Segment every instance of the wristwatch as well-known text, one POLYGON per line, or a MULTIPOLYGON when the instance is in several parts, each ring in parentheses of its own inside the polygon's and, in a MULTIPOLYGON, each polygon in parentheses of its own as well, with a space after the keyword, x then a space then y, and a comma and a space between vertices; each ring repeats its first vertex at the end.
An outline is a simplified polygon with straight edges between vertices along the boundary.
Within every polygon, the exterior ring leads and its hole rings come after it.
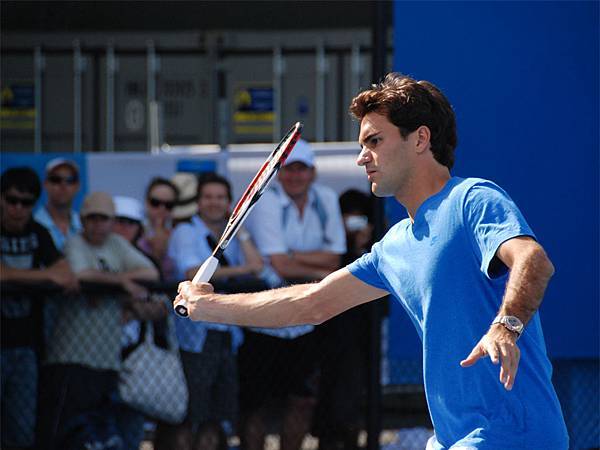
POLYGON ((518 318, 514 316, 498 316, 493 320, 492 324, 501 324, 510 331, 517 334, 517 338, 521 336, 522 332, 523 332, 524 326, 523 322, 518 318))

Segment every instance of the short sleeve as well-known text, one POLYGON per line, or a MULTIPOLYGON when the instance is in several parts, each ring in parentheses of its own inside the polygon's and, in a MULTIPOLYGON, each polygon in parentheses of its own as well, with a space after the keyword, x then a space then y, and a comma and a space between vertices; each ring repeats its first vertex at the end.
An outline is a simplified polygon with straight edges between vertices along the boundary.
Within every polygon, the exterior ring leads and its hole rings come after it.
POLYGON ((90 269, 97 269, 93 262, 93 258, 90 258, 89 252, 83 244, 83 238, 79 235, 75 235, 67 240, 65 247, 65 254, 69 264, 74 273, 78 273, 90 269))
POLYGON ((151 260, 145 255, 126 240, 120 236, 114 234, 110 236, 114 240, 114 244, 120 254, 124 272, 140 269, 153 268, 155 267, 151 260))
POLYGON ((516 204, 512 201, 506 192, 492 182, 481 182, 471 187, 466 193, 463 211, 466 231, 470 234, 475 254, 481 262, 480 270, 490 278, 506 273, 506 268, 500 273, 490 274, 490 266, 500 245, 506 241, 519 236, 529 236, 535 239, 535 236, 516 204))
POLYGON ((46 228, 40 224, 36 224, 35 228, 39 243, 38 252, 39 250, 39 260, 43 266, 48 267, 55 263, 63 257, 62 253, 57 248, 50 234, 46 228))
POLYGON ((249 216, 245 226, 251 235, 256 246, 260 253, 264 256, 268 256, 276 254, 286 254, 289 250, 285 240, 285 236, 283 224, 283 207, 280 199, 274 190, 267 190, 259 200, 249 216))
POLYGON ((374 244, 371 252, 365 254, 346 267, 350 272, 353 275, 365 283, 380 289, 390 290, 389 289, 384 282, 381 277, 378 270, 378 263, 379 259, 378 254, 381 247, 381 242, 374 244))
POLYGON ((199 239, 199 231, 195 227, 188 223, 182 223, 175 228, 170 237, 168 255, 175 262, 177 277, 185 277, 185 274, 189 269, 200 266, 211 253, 210 249, 206 243, 203 246, 199 239))

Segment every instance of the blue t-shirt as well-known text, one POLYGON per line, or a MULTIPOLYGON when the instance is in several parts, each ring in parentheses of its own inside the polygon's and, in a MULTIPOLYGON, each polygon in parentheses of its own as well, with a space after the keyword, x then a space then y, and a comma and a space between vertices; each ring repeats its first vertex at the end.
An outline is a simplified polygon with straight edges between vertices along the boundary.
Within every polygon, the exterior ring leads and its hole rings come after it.
POLYGON ((518 343, 522 355, 513 390, 507 392, 499 380, 499 367, 486 358, 469 368, 462 368, 459 364, 487 331, 501 304, 509 272, 494 255, 502 243, 516 236, 535 236, 517 207, 503 190, 493 183, 482 179, 465 179, 453 177, 441 191, 427 199, 416 212, 413 223, 408 219, 399 222, 365 255, 347 267, 351 273, 364 282, 390 292, 406 309, 422 340, 424 381, 428 404, 436 435, 430 444, 433 449, 447 449, 454 445, 461 448, 508 450, 567 449, 568 437, 559 404, 551 382, 551 365, 547 357, 540 321, 537 312, 531 319, 518 343))

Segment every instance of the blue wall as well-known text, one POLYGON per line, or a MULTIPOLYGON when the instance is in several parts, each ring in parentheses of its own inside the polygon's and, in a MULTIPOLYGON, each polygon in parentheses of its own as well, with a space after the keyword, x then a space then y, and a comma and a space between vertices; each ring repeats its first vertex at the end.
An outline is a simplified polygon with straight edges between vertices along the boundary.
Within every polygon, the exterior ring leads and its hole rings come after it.
MULTIPOLYGON (((549 287, 541 311, 550 357, 598 357, 599 353, 599 139, 598 2, 414 2, 396 1, 394 11, 394 69, 420 79, 430 80, 444 91, 455 108, 459 131, 459 142, 455 175, 484 177, 495 181, 505 188, 521 208, 557 268, 549 287)), ((391 330, 401 341, 406 340, 405 323, 391 330)), ((412 350, 398 349, 399 354, 409 354, 412 350)))

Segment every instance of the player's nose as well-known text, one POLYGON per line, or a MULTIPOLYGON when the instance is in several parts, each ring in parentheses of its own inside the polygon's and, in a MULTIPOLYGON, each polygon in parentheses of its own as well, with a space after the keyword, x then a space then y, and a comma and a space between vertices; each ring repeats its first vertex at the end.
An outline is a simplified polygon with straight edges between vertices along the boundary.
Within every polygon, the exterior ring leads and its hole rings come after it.
POLYGON ((360 152, 357 157, 356 162, 358 166, 361 166, 365 165, 368 160, 368 152, 366 148, 362 147, 360 152))

